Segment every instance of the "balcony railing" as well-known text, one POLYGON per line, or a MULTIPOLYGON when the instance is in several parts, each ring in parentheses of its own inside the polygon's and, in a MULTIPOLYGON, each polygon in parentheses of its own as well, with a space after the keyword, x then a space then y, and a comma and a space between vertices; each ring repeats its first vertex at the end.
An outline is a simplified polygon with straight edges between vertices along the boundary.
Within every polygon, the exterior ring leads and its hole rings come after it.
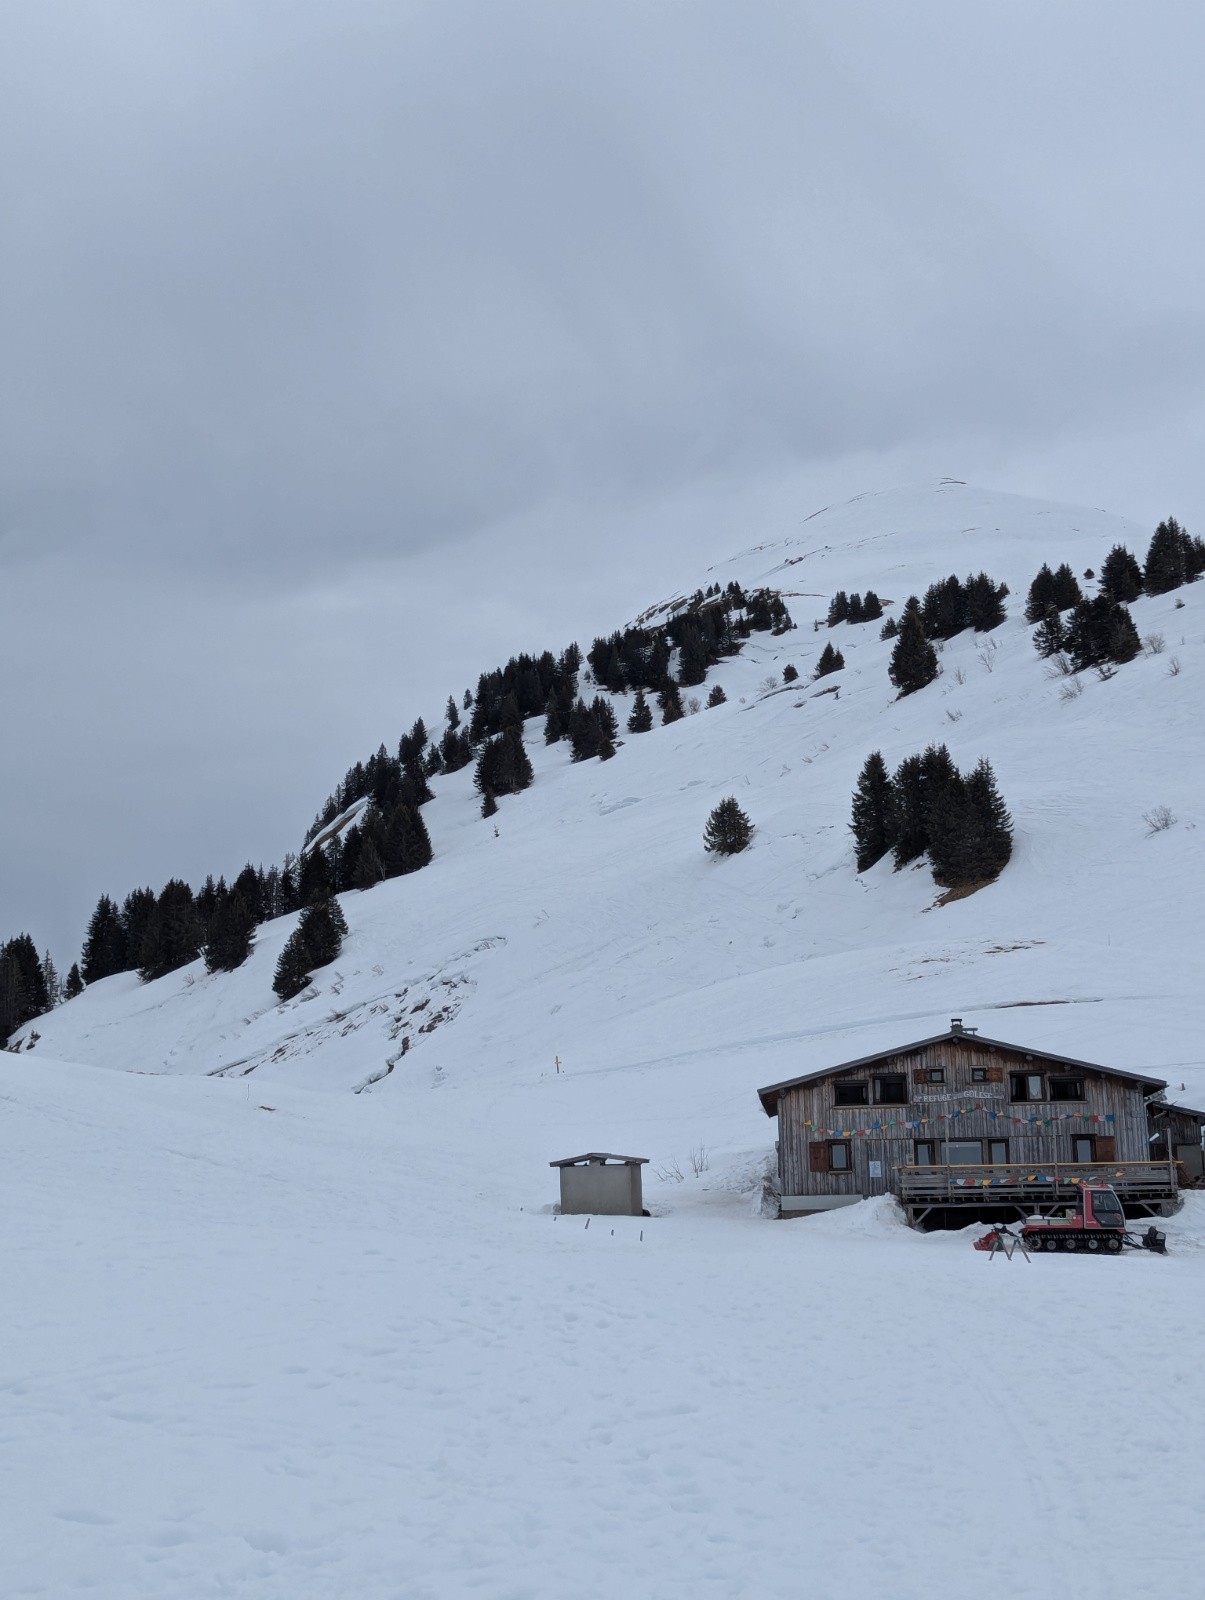
POLYGON ((1177 1163, 1166 1161, 949 1165, 902 1166, 896 1169, 896 1190, 901 1200, 912 1203, 982 1203, 1030 1198, 1036 1201, 1071 1200, 1077 1187, 1085 1181, 1110 1185, 1124 1202, 1174 1198, 1178 1185, 1177 1163))

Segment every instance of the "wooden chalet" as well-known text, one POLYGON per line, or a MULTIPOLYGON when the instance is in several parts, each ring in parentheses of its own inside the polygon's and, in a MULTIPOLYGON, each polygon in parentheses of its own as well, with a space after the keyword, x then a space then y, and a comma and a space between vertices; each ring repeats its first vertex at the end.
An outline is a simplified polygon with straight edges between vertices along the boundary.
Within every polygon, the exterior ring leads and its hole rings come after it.
POLYGON ((987 1038, 953 1018, 947 1033, 827 1068, 760 1089, 762 1108, 778 1120, 778 1161, 782 1216, 829 1210, 875 1195, 895 1193, 915 1226, 985 1219, 1006 1220, 1068 1204, 1085 1178, 1111 1183, 1129 1215, 1168 1215, 1178 1202, 1179 1177, 1175 1147, 1181 1119, 1166 1123, 1172 1137, 1159 1149, 1159 1113, 1174 1110, 1162 1101, 1165 1081, 987 1038))

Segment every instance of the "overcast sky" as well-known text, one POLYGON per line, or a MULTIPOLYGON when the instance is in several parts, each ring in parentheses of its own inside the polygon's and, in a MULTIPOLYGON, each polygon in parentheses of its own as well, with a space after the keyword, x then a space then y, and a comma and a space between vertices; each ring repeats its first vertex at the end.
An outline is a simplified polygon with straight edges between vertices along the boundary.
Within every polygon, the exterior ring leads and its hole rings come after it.
POLYGON ((0 0, 0 679, 3 686, 0 938, 25 929, 69 965, 98 894, 281 859, 347 766, 516 651, 586 641, 750 542, 790 532, 816 506, 845 494, 946 474, 1156 520, 1169 512, 1205 532, 1205 298, 1202 294, 1205 15, 1198 4, 1104 0, 725 0, 483 0, 111 0, 0 0))

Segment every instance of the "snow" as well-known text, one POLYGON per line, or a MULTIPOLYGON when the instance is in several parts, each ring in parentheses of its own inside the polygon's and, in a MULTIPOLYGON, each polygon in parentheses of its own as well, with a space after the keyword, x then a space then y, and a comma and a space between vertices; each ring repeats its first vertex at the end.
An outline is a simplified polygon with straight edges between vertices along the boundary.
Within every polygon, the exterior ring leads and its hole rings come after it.
POLYGON ((885 1201, 782 1224, 760 1214, 774 1134, 756 1087, 946 1028, 953 1014, 993 1035, 1170 1079, 1177 1101, 1203 1104, 1199 703, 1205 584, 1134 605, 1137 627, 1167 644, 1064 702, 1020 619, 1025 589, 1041 561, 1096 568, 1118 539, 1141 553, 1150 534, 1115 517, 944 484, 835 506, 697 581, 782 584, 799 629, 716 669, 729 703, 624 743, 613 762, 574 764, 528 725, 536 784, 481 820, 468 771, 440 780, 424 813, 437 856, 426 871, 342 899, 351 930, 342 956, 301 999, 277 1006, 270 982, 291 918, 261 928, 253 958, 235 974, 109 979, 37 1023, 37 1047, 0 1058, 6 1232, 0 1593, 428 1600, 611 1595, 1010 1597, 1057 1593, 1136 1599, 1185 1585, 1199 1568, 1202 1374, 1192 1352, 1205 1289, 1205 1206, 1197 1195, 1168 1225, 1169 1257, 988 1261, 966 1234, 915 1235, 885 1201), (892 763, 938 739, 963 767, 988 754, 1016 823, 1015 857, 996 886, 942 908, 927 870, 854 872, 846 824, 852 783, 871 748, 892 763), (951 641, 931 688, 896 702, 876 624, 812 631, 832 591, 874 588, 893 608, 938 577, 983 568, 1011 586, 1010 620, 992 635, 951 641), (648 1219, 559 1218, 550 1158, 607 1147, 643 1155, 648 1219), (701 850, 707 812, 733 792, 757 825, 749 852, 718 862, 701 850), (838 698, 807 681, 827 639, 846 654, 838 698), (1166 803, 1177 824, 1149 838, 1142 813, 1166 803), (791 660, 801 681, 767 693, 791 660))

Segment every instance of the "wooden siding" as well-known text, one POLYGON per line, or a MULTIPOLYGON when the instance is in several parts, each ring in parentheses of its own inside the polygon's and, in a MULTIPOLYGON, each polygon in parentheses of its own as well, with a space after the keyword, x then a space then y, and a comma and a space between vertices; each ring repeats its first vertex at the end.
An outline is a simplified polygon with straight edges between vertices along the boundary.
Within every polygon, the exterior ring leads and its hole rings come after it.
POLYGON ((915 1164, 915 1142, 928 1139, 939 1142, 948 1139, 1007 1139, 1009 1161, 1020 1165, 1073 1161, 1073 1136, 1114 1139, 1112 1159, 1120 1162, 1149 1160, 1148 1126, 1143 1089, 1117 1077, 1050 1066, 1038 1056, 990 1046, 968 1035, 910 1052, 884 1056, 871 1064, 781 1092, 778 1109, 780 1185, 783 1195, 876 1195, 894 1190, 894 1169, 915 1164), (1083 1077, 1084 1101, 1011 1102, 1010 1073, 1041 1073, 1049 1077, 1083 1077), (850 1168, 842 1171, 813 1169, 809 1144, 838 1138, 849 1131, 850 1168), (902 1105, 878 1105, 873 1101, 875 1078, 904 1074, 909 1101, 902 1105), (870 1104, 838 1107, 835 1091, 838 1083, 867 1082, 870 1104), (985 1067, 996 1081, 973 1083, 971 1072, 985 1067), (925 1073, 943 1068, 945 1084, 927 1083, 925 1073), (1058 1118, 1050 1124, 1011 1121, 1012 1117, 1058 1118), (921 1127, 872 1127, 897 1120, 903 1123, 928 1122, 921 1127), (880 1163, 880 1176, 869 1176, 872 1162, 880 1163))

